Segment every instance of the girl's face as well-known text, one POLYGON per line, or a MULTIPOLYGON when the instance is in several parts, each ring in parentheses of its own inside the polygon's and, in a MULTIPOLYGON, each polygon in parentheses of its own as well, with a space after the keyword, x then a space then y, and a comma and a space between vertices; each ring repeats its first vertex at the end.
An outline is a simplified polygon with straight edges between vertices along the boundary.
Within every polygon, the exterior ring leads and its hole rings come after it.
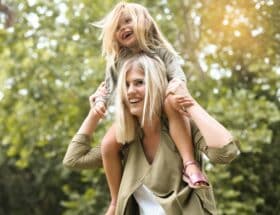
POLYGON ((138 68, 136 65, 132 65, 131 69, 127 72, 126 77, 126 100, 127 98, 126 104, 131 114, 135 116, 140 120, 142 119, 142 115, 144 106, 145 92, 145 83, 144 81, 145 75, 142 69, 138 68))
POLYGON ((115 34, 116 39, 120 46, 130 48, 135 48, 137 44, 137 40, 133 30, 133 24, 132 19, 129 13, 125 11, 124 11, 120 17, 115 34))

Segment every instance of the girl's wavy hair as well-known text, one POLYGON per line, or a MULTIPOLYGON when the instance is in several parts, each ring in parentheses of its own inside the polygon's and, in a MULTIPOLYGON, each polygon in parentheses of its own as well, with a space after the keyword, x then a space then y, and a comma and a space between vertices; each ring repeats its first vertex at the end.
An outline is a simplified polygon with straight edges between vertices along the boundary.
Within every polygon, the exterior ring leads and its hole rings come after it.
POLYGON ((164 64, 159 57, 150 57, 144 54, 137 54, 126 61, 121 68, 116 92, 116 98, 115 102, 116 106, 116 113, 115 117, 116 127, 116 133, 117 141, 121 143, 126 143, 131 141, 135 139, 135 135, 137 128, 142 127, 145 123, 149 123, 156 117, 160 117, 163 110, 163 106, 167 84, 166 68, 165 68, 164 64), (126 78, 127 74, 132 68, 136 68, 144 72, 145 94, 143 112, 141 121, 135 117, 131 114, 127 106, 127 91, 126 78))
POLYGON ((102 53, 106 58, 108 65, 114 65, 114 62, 120 57, 121 53, 125 52, 126 48, 120 46, 116 40, 115 34, 121 15, 125 12, 131 16, 132 20, 134 33, 137 39, 139 47, 141 50, 147 53, 153 53, 156 48, 165 48, 176 55, 177 53, 161 32, 157 24, 153 18, 145 7, 137 3, 133 3, 119 2, 107 16, 101 20, 97 22, 93 23, 93 25, 102 29, 100 37, 102 40, 102 53))

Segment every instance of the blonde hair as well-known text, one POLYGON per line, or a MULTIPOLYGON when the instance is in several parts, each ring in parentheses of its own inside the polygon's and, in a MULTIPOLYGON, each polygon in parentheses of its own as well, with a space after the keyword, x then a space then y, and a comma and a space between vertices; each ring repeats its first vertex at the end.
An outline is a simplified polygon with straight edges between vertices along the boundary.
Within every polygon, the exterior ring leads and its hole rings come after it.
POLYGON ((120 56, 122 52, 127 49, 123 47, 120 47, 115 37, 115 33, 121 16, 125 11, 131 16, 134 28, 134 33, 137 39, 138 45, 141 50, 147 53, 153 53, 156 48, 165 48, 169 50, 173 54, 177 55, 176 51, 166 39, 161 32, 157 24, 148 11, 145 7, 137 3, 133 3, 119 2, 107 16, 100 21, 93 24, 95 26, 102 28, 102 32, 99 39, 102 39, 102 53, 106 58, 107 62, 111 67, 114 63, 120 56))
POLYGON ((156 57, 150 57, 144 54, 138 54, 127 60, 123 65, 120 71, 116 94, 117 94, 116 101, 116 137, 118 142, 123 143, 130 142, 135 138, 135 134, 137 127, 142 126, 146 123, 150 123, 155 117, 160 117, 162 113, 165 94, 166 89, 167 85, 166 70, 164 65, 160 58, 156 57), (145 94, 143 112, 141 122, 138 121, 136 117, 131 114, 126 104, 127 98, 127 92, 126 79, 127 73, 131 70, 133 66, 143 71, 145 76, 144 78, 145 86, 145 94))

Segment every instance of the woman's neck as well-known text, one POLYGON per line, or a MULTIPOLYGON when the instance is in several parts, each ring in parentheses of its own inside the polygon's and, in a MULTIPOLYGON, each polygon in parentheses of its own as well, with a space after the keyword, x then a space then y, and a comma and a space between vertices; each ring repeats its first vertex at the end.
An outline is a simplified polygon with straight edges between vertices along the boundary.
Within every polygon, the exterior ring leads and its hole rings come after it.
POLYGON ((145 137, 149 137, 154 135, 156 133, 160 131, 160 119, 158 118, 153 119, 151 122, 146 122, 144 126, 143 127, 143 132, 145 137))

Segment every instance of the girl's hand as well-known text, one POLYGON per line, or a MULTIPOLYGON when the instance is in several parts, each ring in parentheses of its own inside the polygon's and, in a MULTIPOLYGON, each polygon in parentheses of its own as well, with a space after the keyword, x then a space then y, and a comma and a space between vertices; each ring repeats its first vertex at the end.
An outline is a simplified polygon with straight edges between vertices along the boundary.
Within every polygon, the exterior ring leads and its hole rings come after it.
POLYGON ((107 91, 105 85, 105 84, 103 81, 97 89, 96 92, 89 97, 89 101, 91 109, 101 118, 104 118, 106 111, 105 99, 103 98, 107 95, 107 91))

